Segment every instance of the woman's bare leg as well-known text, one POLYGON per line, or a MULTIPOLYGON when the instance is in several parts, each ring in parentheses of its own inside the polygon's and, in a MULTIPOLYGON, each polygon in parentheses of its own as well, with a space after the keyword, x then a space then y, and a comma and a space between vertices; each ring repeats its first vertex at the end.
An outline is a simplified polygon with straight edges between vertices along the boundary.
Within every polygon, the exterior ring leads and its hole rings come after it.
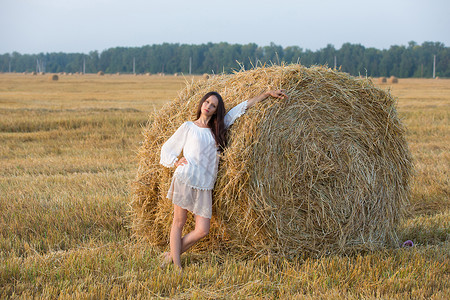
POLYGON ((164 264, 170 262, 170 260, 178 267, 182 269, 180 256, 198 241, 204 237, 209 233, 210 225, 210 219, 195 215, 195 226, 194 230, 187 234, 182 238, 181 237, 183 228, 187 219, 187 211, 179 206, 174 205, 174 214, 173 221, 170 234, 170 253, 164 253, 164 264))
POLYGON ((182 245, 182 241, 181 237, 183 228, 187 218, 187 211, 179 206, 174 205, 174 214, 173 221, 170 234, 170 255, 174 264, 181 269, 182 269, 180 257, 181 253, 182 245))
POLYGON ((195 215, 195 229, 189 233, 185 235, 182 239, 181 246, 181 253, 184 253, 186 251, 198 241, 203 238, 209 233, 210 225, 210 219, 195 215))
MULTIPOLYGON (((195 229, 189 233, 184 236, 181 240, 181 248, 180 255, 186 251, 198 241, 204 237, 209 233, 210 225, 210 219, 195 215, 195 229)), ((166 252, 163 254, 165 263, 167 263, 173 260, 171 252, 166 252)), ((172 239, 172 232, 171 234, 171 241, 172 239)), ((171 249, 173 248, 171 243, 171 249)))

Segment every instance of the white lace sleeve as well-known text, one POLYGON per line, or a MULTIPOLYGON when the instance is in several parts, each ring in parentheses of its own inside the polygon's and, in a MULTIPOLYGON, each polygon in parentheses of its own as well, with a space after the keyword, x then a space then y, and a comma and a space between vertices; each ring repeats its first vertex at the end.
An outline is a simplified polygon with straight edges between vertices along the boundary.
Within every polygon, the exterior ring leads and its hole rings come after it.
POLYGON ((224 119, 225 127, 227 128, 233 124, 235 120, 245 113, 247 108, 247 101, 248 100, 244 101, 234 107, 225 115, 224 119))
POLYGON ((187 122, 184 122, 176 131, 163 145, 161 149, 160 164, 168 168, 173 167, 185 145, 187 133, 189 128, 187 122))

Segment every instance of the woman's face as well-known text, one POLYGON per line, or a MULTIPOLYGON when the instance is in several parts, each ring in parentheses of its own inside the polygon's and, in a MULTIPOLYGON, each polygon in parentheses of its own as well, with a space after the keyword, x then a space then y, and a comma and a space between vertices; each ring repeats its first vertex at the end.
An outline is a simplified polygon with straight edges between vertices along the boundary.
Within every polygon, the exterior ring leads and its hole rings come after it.
POLYGON ((201 114, 205 115, 205 116, 209 117, 213 116, 217 109, 217 108, 219 101, 215 95, 212 95, 204 101, 201 108, 201 114))

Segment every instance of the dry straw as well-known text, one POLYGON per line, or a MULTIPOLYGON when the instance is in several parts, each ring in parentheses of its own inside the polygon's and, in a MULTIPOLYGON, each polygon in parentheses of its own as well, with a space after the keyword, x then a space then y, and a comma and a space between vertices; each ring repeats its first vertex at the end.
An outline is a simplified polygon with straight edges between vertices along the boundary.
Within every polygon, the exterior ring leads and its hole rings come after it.
MULTIPOLYGON (((136 235, 145 238, 154 246, 166 248, 168 244, 173 208, 166 196, 173 172, 159 164, 161 146, 184 121, 194 120, 198 100, 209 91, 217 91, 222 94, 228 110, 242 101, 270 89, 284 88, 289 96, 287 100, 269 99, 249 109, 229 130, 229 144, 222 156, 213 198, 213 215, 210 234, 195 247, 195 251, 230 251, 249 256, 272 254, 288 256, 319 255, 330 253, 350 253, 398 245, 396 227, 403 215, 409 192, 408 183, 411 171, 410 154, 404 136, 404 130, 397 116, 395 99, 387 92, 375 87, 369 79, 354 78, 347 74, 323 67, 308 68, 298 65, 264 67, 229 75, 221 75, 188 84, 178 97, 152 116, 144 132, 145 140, 139 152, 140 164, 135 182, 132 203, 132 226, 136 235)), ((194 222, 190 215, 185 230, 193 230, 194 222)))

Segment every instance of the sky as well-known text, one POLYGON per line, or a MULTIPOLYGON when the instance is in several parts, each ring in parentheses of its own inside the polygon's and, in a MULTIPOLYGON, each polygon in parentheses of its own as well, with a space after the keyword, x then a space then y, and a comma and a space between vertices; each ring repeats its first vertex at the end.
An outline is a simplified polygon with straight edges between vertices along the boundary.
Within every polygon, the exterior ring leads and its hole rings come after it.
POLYGON ((284 0, 224 0, 220 1, 208 0, 84 0, 0 0, 0 54, 16 52, 27 54, 58 52, 75 53, 87 53, 117 47, 140 47, 146 45, 167 43, 196 44, 224 42, 242 44, 255 43, 260 46, 265 46, 271 43, 285 47, 294 46, 315 51, 331 44, 338 50, 346 42, 381 49, 387 49, 393 45, 408 45, 409 40, 420 44, 426 41, 440 42, 450 47, 450 0, 444 0, 284 0))

